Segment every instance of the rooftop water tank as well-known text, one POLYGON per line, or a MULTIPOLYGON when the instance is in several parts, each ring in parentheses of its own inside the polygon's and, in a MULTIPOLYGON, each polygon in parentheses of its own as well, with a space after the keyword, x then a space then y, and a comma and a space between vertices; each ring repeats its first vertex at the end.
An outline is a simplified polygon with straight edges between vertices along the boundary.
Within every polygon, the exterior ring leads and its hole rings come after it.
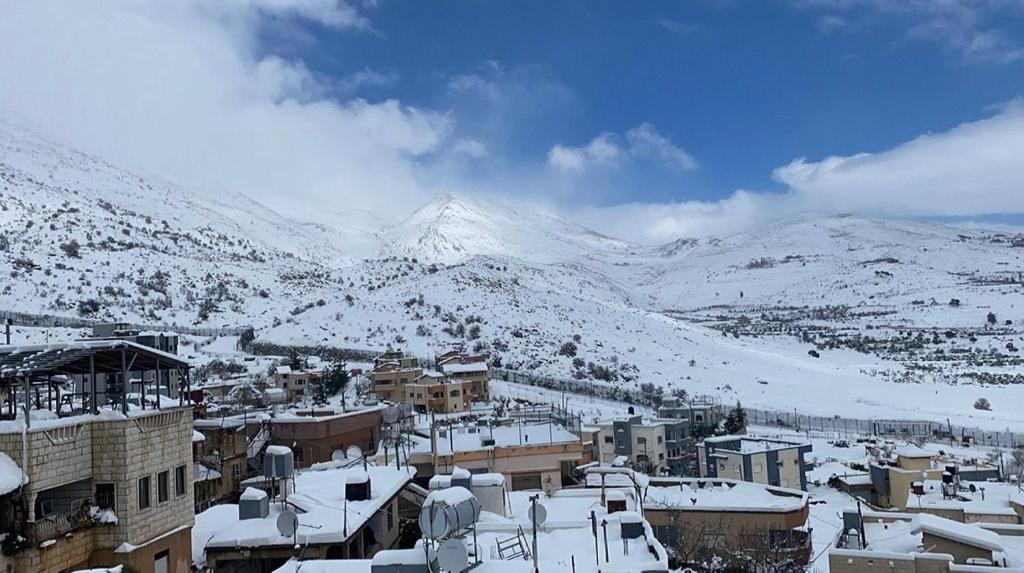
POLYGON ((365 501, 371 499, 371 483, 369 475, 366 471, 359 469, 348 470, 346 476, 345 491, 346 499, 351 502, 358 501, 365 501))
POLYGON ((292 450, 286 446, 276 445, 272 445, 267 447, 264 453, 263 468, 263 475, 268 478, 287 478, 292 476, 294 472, 294 459, 292 450))
POLYGON ((269 514, 269 497, 266 492, 249 486, 240 497, 238 506, 239 514, 239 520, 256 519, 266 518, 269 514))
POLYGON ((436 540, 446 538, 457 532, 467 528, 475 523, 479 517, 481 509, 480 503, 470 491, 463 487, 451 487, 446 489, 432 491, 427 497, 421 509, 419 520, 420 528, 426 538, 436 540))

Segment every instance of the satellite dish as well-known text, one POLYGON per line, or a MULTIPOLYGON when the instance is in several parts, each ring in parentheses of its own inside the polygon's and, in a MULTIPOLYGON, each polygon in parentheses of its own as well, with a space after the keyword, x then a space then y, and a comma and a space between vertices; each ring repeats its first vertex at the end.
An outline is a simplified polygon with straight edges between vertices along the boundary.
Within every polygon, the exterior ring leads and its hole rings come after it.
POLYGON ((436 553, 438 563, 442 569, 454 572, 462 572, 468 565, 468 551, 465 544, 462 540, 452 539, 441 544, 436 553))
POLYGON ((387 407, 384 411, 382 415, 383 421, 388 424, 392 424, 397 422, 400 415, 400 411, 398 407, 392 405, 387 407))
POLYGON ((294 535, 297 528, 298 522, 297 516, 293 511, 287 510, 278 515, 276 522, 277 528, 280 534, 285 537, 290 537, 294 535))
POLYGON ((536 504, 531 504, 528 514, 531 521, 534 525, 540 526, 546 521, 547 515, 546 508, 537 502, 536 504))
POLYGON ((357 459, 362 458, 363 454, 361 449, 355 445, 351 445, 346 449, 345 456, 350 459, 357 459))
POLYGON ((332 451, 331 456, 331 461, 336 462, 341 462, 345 460, 346 456, 345 452, 339 449, 337 449, 332 451))

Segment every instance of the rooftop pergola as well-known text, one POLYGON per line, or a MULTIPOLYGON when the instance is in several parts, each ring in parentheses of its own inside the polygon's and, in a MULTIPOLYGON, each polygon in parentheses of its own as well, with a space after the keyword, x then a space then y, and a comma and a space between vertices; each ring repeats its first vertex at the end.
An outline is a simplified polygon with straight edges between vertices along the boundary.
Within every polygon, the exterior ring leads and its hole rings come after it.
POLYGON ((98 413, 100 406, 97 375, 119 375, 121 392, 115 396, 104 393, 104 403, 118 403, 123 414, 128 412, 128 396, 134 384, 140 393, 140 407, 146 408, 147 394, 155 398, 157 408, 161 407, 161 382, 165 377, 167 391, 170 396, 170 376, 160 376, 166 372, 177 372, 179 380, 179 405, 184 405, 189 393, 189 364, 178 356, 127 340, 108 339, 66 342, 52 344, 17 346, 0 346, 0 393, 6 393, 7 417, 13 417, 15 404, 21 391, 22 407, 27 411, 31 409, 34 387, 37 409, 41 406, 38 390, 45 386, 47 391, 46 404, 52 411, 56 392, 56 412, 61 415, 61 404, 69 404, 74 411, 75 392, 65 394, 62 402, 59 383, 69 378, 80 380, 84 391, 77 394, 83 407, 93 414, 98 413), (138 380, 131 380, 130 373, 143 373, 138 380), (145 379, 147 371, 153 373, 150 380, 145 379))

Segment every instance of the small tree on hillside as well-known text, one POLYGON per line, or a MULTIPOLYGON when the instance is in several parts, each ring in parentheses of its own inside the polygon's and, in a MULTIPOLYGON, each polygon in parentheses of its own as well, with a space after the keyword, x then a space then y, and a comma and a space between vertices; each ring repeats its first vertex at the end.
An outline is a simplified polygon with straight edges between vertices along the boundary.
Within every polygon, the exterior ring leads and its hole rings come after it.
POLYGON ((976 400, 974 404, 974 408, 978 410, 991 411, 991 404, 986 398, 982 397, 976 400))
POLYGON ((996 324, 997 320, 997 318, 994 312, 989 312, 987 315, 987 322, 992 325, 996 324))
POLYGON ((743 432, 746 428, 746 414, 739 402, 738 401, 736 407, 729 412, 726 417, 724 423, 724 427, 725 431, 731 434, 735 434, 743 432))

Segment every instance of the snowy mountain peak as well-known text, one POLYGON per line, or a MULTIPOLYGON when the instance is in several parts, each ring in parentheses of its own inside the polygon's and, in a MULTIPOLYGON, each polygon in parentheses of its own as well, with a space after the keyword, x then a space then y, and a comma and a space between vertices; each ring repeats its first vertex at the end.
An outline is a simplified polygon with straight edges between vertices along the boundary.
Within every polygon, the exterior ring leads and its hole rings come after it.
POLYGON ((531 206, 514 205, 504 201, 446 194, 439 196, 416 211, 389 233, 385 250, 389 254, 448 264, 457 264, 476 256, 506 256, 533 262, 558 262, 586 258, 606 252, 623 252, 631 246, 627 243, 606 237, 531 206))

